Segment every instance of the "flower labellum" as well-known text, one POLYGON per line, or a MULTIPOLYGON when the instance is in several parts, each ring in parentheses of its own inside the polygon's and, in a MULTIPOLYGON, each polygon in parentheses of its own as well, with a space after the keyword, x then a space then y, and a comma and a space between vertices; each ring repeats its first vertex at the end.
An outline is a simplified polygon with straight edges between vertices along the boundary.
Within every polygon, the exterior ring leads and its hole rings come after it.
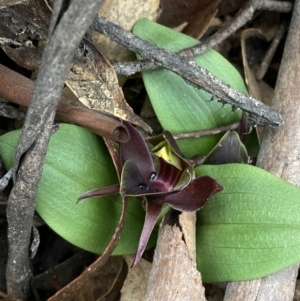
POLYGON ((123 197, 131 196, 142 197, 146 204, 146 215, 144 224, 133 266, 138 263, 145 249, 153 229, 165 204, 167 204, 176 210, 185 211, 192 211, 199 210, 212 195, 224 189, 213 178, 206 176, 195 178, 194 168, 189 162, 183 158, 177 145, 173 137, 169 132, 165 132, 161 135, 147 139, 154 146, 151 153, 145 140, 141 135, 130 123, 123 121, 131 136, 130 140, 125 143, 120 143, 120 156, 122 165, 121 182, 122 183, 89 191, 80 196, 78 200, 94 196, 104 196, 109 194, 118 193, 123 197))

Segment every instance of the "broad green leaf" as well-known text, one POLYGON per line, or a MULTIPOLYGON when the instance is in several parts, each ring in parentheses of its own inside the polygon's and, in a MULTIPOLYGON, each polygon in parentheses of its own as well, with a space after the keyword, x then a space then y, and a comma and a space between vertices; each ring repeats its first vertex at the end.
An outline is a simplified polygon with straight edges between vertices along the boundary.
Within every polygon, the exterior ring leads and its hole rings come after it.
POLYGON ((238 164, 229 164, 225 165, 206 165, 196 168, 197 176, 208 175, 214 178, 224 187, 223 191, 213 196, 198 213, 197 228, 197 261, 198 267, 202 274, 203 280, 207 282, 228 281, 238 281, 252 279, 265 276, 300 261, 300 189, 293 185, 259 168, 248 165, 238 164))
MULTIPOLYGON (((76 204, 77 198, 83 193, 89 190, 117 183, 117 178, 113 164, 102 139, 85 129, 74 125, 60 124, 59 130, 52 135, 48 150, 36 201, 36 210, 52 229, 68 241, 86 250, 97 253, 102 253, 113 234, 121 213, 121 200, 119 196, 114 196, 99 198, 91 198, 76 204)), ((145 212, 137 199, 131 198, 129 203, 126 222, 118 245, 113 254, 132 254, 136 252, 145 217, 145 212)), ((21 131, 17 130, 6 134, 0 137, 0 154, 4 161, 6 168, 11 168, 15 150, 21 131)), ((154 245, 155 241, 152 237, 149 245, 154 245)))
MULTIPOLYGON (((206 92, 196 89, 189 85, 179 76, 165 69, 142 71, 144 83, 155 112, 163 128, 174 134, 214 128, 220 126, 230 124, 240 119, 241 115, 240 111, 232 112, 231 106, 227 105, 224 106, 216 101, 210 101, 212 96, 206 92)), ((195 39, 163 26, 145 19, 142 19, 135 24, 133 32, 139 37, 151 43, 170 51, 175 52, 185 48, 193 46, 200 42, 195 39)), ((232 65, 214 50, 210 50, 199 56, 195 60, 198 65, 209 70, 213 74, 226 82, 243 93, 248 93, 240 75, 232 65)), ((186 157, 190 157, 199 154, 206 155, 216 144, 221 137, 221 135, 202 138, 179 140, 178 143, 181 150, 186 157)))

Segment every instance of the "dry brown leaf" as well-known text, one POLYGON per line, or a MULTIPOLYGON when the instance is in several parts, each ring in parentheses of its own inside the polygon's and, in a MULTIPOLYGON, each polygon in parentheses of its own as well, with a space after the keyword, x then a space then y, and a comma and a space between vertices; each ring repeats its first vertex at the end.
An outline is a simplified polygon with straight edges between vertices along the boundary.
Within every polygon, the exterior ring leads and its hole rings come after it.
MULTIPOLYGON (((62 287, 66 285, 76 277, 82 272, 84 266, 90 265, 95 259, 95 255, 85 251, 81 251, 64 261, 52 267, 51 270, 47 270, 40 274, 34 276, 33 280, 33 284, 35 288, 39 291, 55 291, 58 287, 62 287)), ((57 255, 57 249, 56 252, 50 250, 51 253, 57 255)), ((49 255, 48 261, 50 257, 49 255)))
MULTIPOLYGON (((93 299, 77 299, 78 292, 85 291, 85 287, 89 285, 90 280, 100 274, 103 269, 103 265, 109 265, 109 259, 113 260, 110 255, 111 255, 119 240, 120 234, 122 229, 124 225, 126 215, 127 207, 127 202, 126 198, 122 198, 122 212, 120 217, 119 222, 116 228, 113 236, 106 248, 100 257, 85 270, 80 276, 75 279, 70 283, 61 289, 53 296, 48 299, 48 301, 57 301, 90 300, 95 300, 93 299)), ((122 257, 122 267, 118 270, 118 274, 111 288, 118 287, 118 291, 120 291, 126 276, 128 269, 122 257)), ((102 301, 106 301, 111 300, 110 298, 114 297, 114 291, 109 290, 103 297, 102 295, 102 301)))
MULTIPOLYGON (((129 269, 128 274, 121 291, 121 297, 120 301, 144 300, 145 298, 149 273, 152 264, 143 259, 141 259, 139 263, 133 268, 129 269)), ((131 266, 134 260, 134 256, 124 256, 124 258, 127 263, 129 268, 131 266)))
POLYGON ((122 287, 128 271, 126 264, 122 257, 113 256, 109 258, 109 259, 99 272, 92 277, 77 293, 75 298, 69 299, 75 301, 87 300, 91 301, 110 300, 114 300, 115 296, 119 293, 122 287))
POLYGON ((263 12, 257 17, 253 23, 253 27, 261 31, 267 41, 271 41, 274 37, 277 31, 280 24, 280 13, 276 12, 266 11, 264 12, 263 12))
POLYGON ((38 70, 40 66, 41 62, 42 54, 44 50, 43 47, 37 47, 28 45, 16 47, 12 47, 7 45, 2 45, 2 48, 6 55, 17 64, 22 67, 32 71, 38 70))
POLYGON ((266 81, 260 80, 262 81, 258 81, 258 85, 259 85, 263 101, 266 105, 271 106, 273 95, 274 97, 274 89, 265 82, 266 81))
MULTIPOLYGON (((130 31, 132 30, 134 24, 141 18, 146 18, 152 20, 156 19, 159 7, 159 0, 132 0, 128 1, 118 0, 106 0, 102 6, 99 12, 100 15, 107 18, 111 21, 117 24, 123 28, 130 31)), ((91 30, 90 32, 94 43, 109 60, 126 61, 134 58, 134 54, 122 46, 114 42, 100 34, 96 32, 91 30)))
MULTIPOLYGON (((249 60, 248 53, 252 52, 250 51, 252 50, 247 49, 248 44, 246 43, 248 38, 257 37, 265 38, 259 29, 250 28, 243 31, 241 35, 241 41, 242 55, 244 71, 245 79, 246 84, 250 95, 255 98, 261 101, 263 101, 263 96, 259 85, 257 80, 256 80, 254 67, 253 65, 251 69, 249 64, 249 60)), ((256 129, 258 137, 262 137, 263 133, 263 128, 256 129)))
POLYGON ((252 45, 246 43, 248 38, 258 37, 264 39, 266 38, 264 36, 259 29, 250 28, 243 31, 241 35, 241 40, 242 54, 245 79, 249 93, 251 96, 259 100, 263 101, 261 93, 259 86, 255 77, 254 69, 255 65, 254 65, 250 67, 249 62, 250 59, 253 59, 250 57, 249 59, 249 53, 251 53, 251 49, 250 48, 252 45))
POLYGON ((184 29, 183 32, 184 33, 196 39, 200 39, 206 31, 210 25, 211 22, 218 12, 217 7, 221 0, 213 0, 206 6, 201 10, 200 10, 196 13, 194 17, 184 29))
POLYGON ((116 74, 109 62, 99 50, 89 41, 85 39, 83 43, 84 47, 79 48, 76 52, 71 68, 70 72, 67 78, 66 83, 69 88, 82 103, 91 109, 112 115, 128 121, 143 128, 143 129, 151 133, 151 128, 138 116, 133 111, 131 107, 127 103, 124 97, 122 90, 119 86, 116 74))
MULTIPOLYGON (((258 80, 257 82, 260 90, 261 92, 262 99, 265 104, 269 106, 271 106, 274 93, 274 89, 267 84, 267 83, 262 80, 258 80)), ((262 141, 265 129, 265 127, 257 127, 256 130, 259 143, 262 141)))
POLYGON ((115 298, 119 293, 122 287, 128 271, 128 268, 125 262, 121 256, 111 256, 101 268, 92 269, 89 267, 74 281, 69 284, 65 287, 58 291, 56 295, 52 296, 49 300, 79 301, 83 300, 94 301, 106 301, 115 300, 115 298))
MULTIPOLYGON (((248 49, 254 45, 247 43, 247 38, 258 37, 263 39, 267 39, 262 33, 260 29, 251 28, 243 31, 241 35, 241 41, 242 55, 245 78, 249 94, 253 97, 261 101, 266 104, 270 104, 271 101, 270 96, 270 89, 265 88, 266 84, 261 83, 262 81, 257 80, 255 76, 257 68, 257 64, 255 64, 250 67, 249 62, 249 53, 251 53, 251 49, 248 49)), ((263 134, 264 128, 262 127, 256 128, 259 141, 261 141, 263 134)))
POLYGON ((204 288, 202 284, 201 274, 197 270, 195 260, 191 256, 187 246, 183 238, 183 234, 175 221, 171 222, 170 218, 166 216, 163 226, 160 228, 158 240, 153 263, 150 273, 146 296, 146 300, 170 300, 175 301, 190 300, 194 300, 205 301, 204 288))
MULTIPOLYGON (((194 20, 196 15, 206 11, 207 7, 211 5, 211 3, 216 1, 206 0, 161 0, 162 13, 159 15, 158 22, 169 27, 175 27, 185 22, 191 23, 194 20)), ((218 6, 218 16, 219 16, 238 10, 244 3, 244 1, 234 0, 220 0, 218 6)))
POLYGON ((7 18, 2 18, 2 22, 0 22, 0 37, 1 41, 0 46, 7 55, 19 66, 32 70, 37 70, 40 64, 43 47, 40 47, 40 43, 36 46, 36 41, 45 41, 47 37, 47 29, 50 23, 51 14, 48 8, 43 1, 37 0, 27 0, 25 6, 22 0, 6 1, 0 0, 0 8, 2 5, 15 5, 6 10, 7 18))

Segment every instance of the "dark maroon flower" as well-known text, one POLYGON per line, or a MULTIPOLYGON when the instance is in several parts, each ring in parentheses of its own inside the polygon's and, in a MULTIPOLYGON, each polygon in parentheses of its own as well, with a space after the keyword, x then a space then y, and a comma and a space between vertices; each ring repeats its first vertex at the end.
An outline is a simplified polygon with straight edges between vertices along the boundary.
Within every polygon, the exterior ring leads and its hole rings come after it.
POLYGON ((130 140, 125 143, 120 143, 120 155, 122 166, 121 180, 119 184, 93 190, 85 193, 79 197, 79 200, 94 196, 102 196, 119 192, 122 197, 132 196, 141 197, 145 200, 146 206, 146 217, 139 243, 133 266, 137 264, 143 254, 152 231, 158 219, 164 205, 167 204, 173 208, 182 211, 192 211, 199 210, 210 197, 223 189, 215 180, 208 176, 203 176, 196 179, 193 167, 188 161, 183 158, 172 135, 168 132, 156 137, 150 138, 148 142, 156 146, 150 151, 145 140, 137 130, 129 122, 124 122, 131 136, 130 140))

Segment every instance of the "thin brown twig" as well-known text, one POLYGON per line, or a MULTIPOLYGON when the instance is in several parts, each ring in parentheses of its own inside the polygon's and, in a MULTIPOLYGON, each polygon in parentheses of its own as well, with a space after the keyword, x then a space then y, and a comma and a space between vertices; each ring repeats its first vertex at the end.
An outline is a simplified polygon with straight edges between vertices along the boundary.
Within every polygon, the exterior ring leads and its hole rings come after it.
POLYGON ((271 44, 257 71, 256 75, 256 79, 258 80, 262 80, 266 73, 269 67, 271 61, 285 32, 286 32, 287 26, 286 22, 282 22, 279 27, 271 44))
POLYGON ((239 121, 232 124, 215 128, 213 129, 204 130, 191 132, 178 134, 177 135, 173 135, 174 139, 179 140, 179 139, 198 138, 206 136, 219 134, 225 132, 234 130, 238 129, 240 125, 240 121, 239 121))
MULTIPOLYGON (((268 10, 286 13, 290 12, 293 4, 287 1, 249 0, 245 5, 237 14, 235 18, 209 38, 204 42, 200 44, 200 43, 192 47, 186 48, 178 52, 181 56, 189 58, 195 57, 212 48, 220 43, 233 33, 246 24, 251 19, 253 15, 256 10, 268 10)), ((145 60, 126 62, 116 62, 112 63, 116 73, 125 75, 129 76, 143 70, 155 69, 158 66, 152 61, 145 59, 145 60)))

